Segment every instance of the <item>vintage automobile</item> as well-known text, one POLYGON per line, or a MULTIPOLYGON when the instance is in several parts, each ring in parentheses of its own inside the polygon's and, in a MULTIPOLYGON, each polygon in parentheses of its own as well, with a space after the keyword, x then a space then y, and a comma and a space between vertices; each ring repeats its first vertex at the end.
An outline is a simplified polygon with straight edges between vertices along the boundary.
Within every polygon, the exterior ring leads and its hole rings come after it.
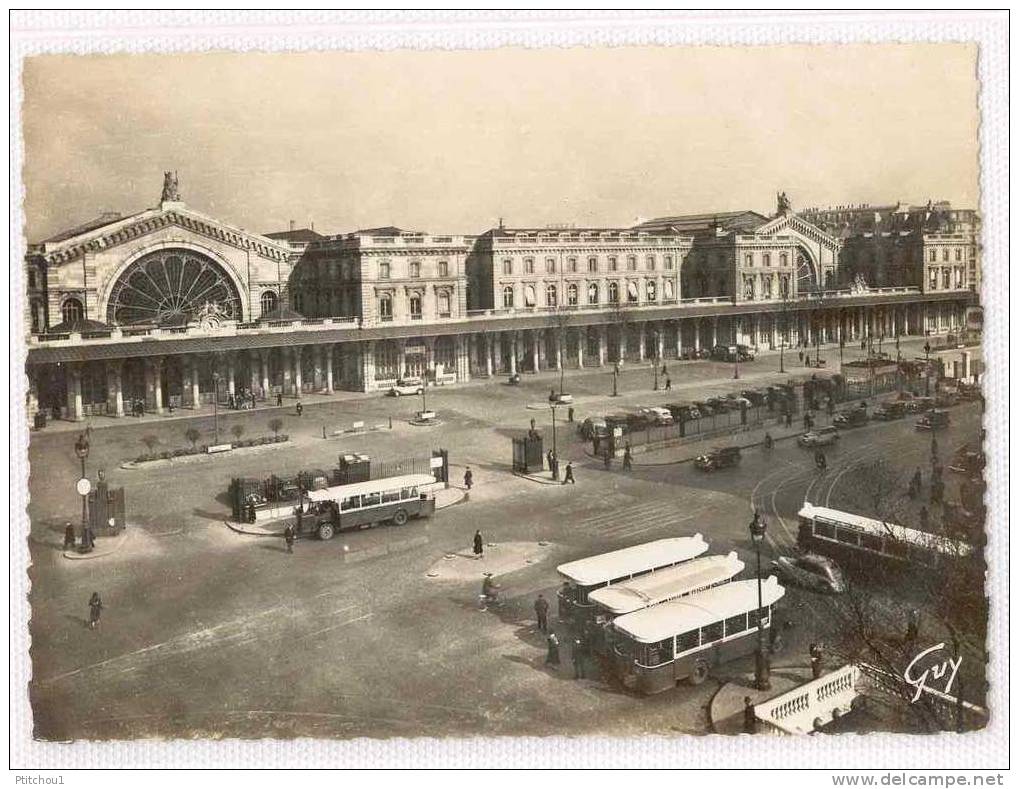
POLYGON ((659 426, 671 425, 675 422, 673 416, 669 409, 661 406, 646 406, 639 409, 640 414, 645 417, 649 424, 659 426))
POLYGON ((847 428, 863 426, 868 423, 868 414, 864 408, 855 408, 848 411, 844 411, 836 414, 833 418, 833 424, 839 428, 847 428))
POLYGON ((906 414, 907 404, 905 401, 891 401, 878 406, 874 411, 872 415, 873 419, 884 421, 889 421, 901 418, 906 414))
POLYGON ((549 397, 549 403, 556 405, 565 405, 572 404, 574 401, 572 394, 564 392, 553 392, 549 397))
POLYGON ((675 422, 687 422, 700 419, 701 414, 698 408, 694 404, 674 403, 670 403, 665 406, 671 413, 675 422))
POLYGON ((816 447, 833 445, 838 441, 840 437, 836 428, 832 426, 828 426, 815 429, 801 435, 797 440, 799 445, 805 447, 816 447))
POLYGON ((794 583, 808 589, 830 593, 839 594, 846 590, 844 579, 840 569, 831 559, 814 554, 807 553, 797 556, 781 556, 772 562, 772 572, 782 581, 794 583))
POLYGON ((934 398, 928 397, 914 397, 906 402, 906 407, 908 413, 924 413, 930 410, 934 407, 934 398))
POLYGON ((587 440, 592 440, 595 436, 602 437, 608 436, 611 432, 606 420, 602 417, 588 417, 578 426, 578 431, 582 439, 587 440))
POLYGON ((935 398, 935 408, 946 408, 957 405, 960 401, 960 397, 956 391, 945 391, 939 392, 935 398))
POLYGON ((389 395, 398 397, 405 395, 419 395, 423 392, 424 386, 422 378, 412 377, 397 379, 395 384, 389 389, 389 395))
POLYGON ((739 356, 739 361, 743 362, 746 361, 753 361, 755 358, 755 351, 749 346, 740 344, 736 346, 739 356))
POLYGON ((916 422, 916 428, 922 430, 936 430, 944 428, 948 426, 950 419, 948 411, 938 409, 930 411, 916 422))
POLYGON ((705 454, 698 456, 694 462, 696 468, 705 471, 713 471, 738 465, 741 458, 741 451, 739 446, 724 447, 716 448, 705 454))

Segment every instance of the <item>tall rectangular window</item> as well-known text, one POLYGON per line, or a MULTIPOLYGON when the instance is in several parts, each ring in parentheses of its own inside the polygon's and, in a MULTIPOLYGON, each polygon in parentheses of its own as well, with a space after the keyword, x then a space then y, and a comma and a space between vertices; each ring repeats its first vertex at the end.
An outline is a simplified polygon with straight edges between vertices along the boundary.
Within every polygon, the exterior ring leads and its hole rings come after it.
POLYGON ((598 271, 598 258, 593 256, 588 258, 588 271, 593 273, 598 271))
POLYGON ((632 255, 627 257, 627 270, 631 271, 635 271, 637 267, 637 257, 632 255))
POLYGON ((568 271, 572 273, 577 272, 577 260, 574 256, 568 259, 568 271))
POLYGON ((409 276, 412 278, 416 278, 420 277, 421 268, 421 264, 416 261, 412 261, 409 265, 409 276))
POLYGON ((666 270, 672 270, 674 267, 674 259, 672 255, 664 255, 664 266, 666 270))
POLYGON ((444 261, 438 261, 438 277, 448 277, 448 262, 444 261))
POLYGON ((610 256, 608 259, 609 270, 614 272, 617 271, 618 265, 617 258, 614 256, 610 256))
POLYGON ((554 258, 546 258, 545 264, 546 266, 546 273, 555 273, 556 269, 556 262, 554 258))
POLYGON ((504 259, 502 262, 502 271, 503 275, 513 275, 513 261, 510 259, 504 259))
POLYGON ((534 274, 534 262, 533 258, 525 258, 524 263, 525 269, 525 273, 530 274, 534 274))
POLYGON ((656 268, 656 260, 653 255, 649 255, 646 259, 646 265, 648 271, 654 271, 656 268))
POLYGON ((386 261, 382 261, 379 265, 379 275, 380 279, 390 279, 390 263, 386 261))

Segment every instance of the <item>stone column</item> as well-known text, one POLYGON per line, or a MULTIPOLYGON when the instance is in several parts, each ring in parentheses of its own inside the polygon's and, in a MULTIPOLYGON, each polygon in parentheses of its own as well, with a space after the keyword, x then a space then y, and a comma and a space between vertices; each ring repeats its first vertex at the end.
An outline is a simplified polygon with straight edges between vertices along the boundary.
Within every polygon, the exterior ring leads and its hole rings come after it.
POLYGON ((236 393, 236 377, 235 356, 234 352, 228 352, 227 361, 227 391, 229 396, 234 396, 236 393))
POLYGON ((638 361, 644 361, 646 356, 646 340, 647 324, 643 322, 640 326, 638 333, 638 361))
POLYGON ((536 374, 540 369, 539 331, 533 329, 531 333, 532 343, 532 350, 533 370, 536 374))
POLYGON ((325 373, 324 392, 328 394, 334 392, 333 367, 334 346, 331 344, 327 344, 322 347, 323 365, 325 373))
POLYGON ((773 350, 779 347, 780 341, 778 329, 778 322, 775 316, 772 314, 770 324, 770 348, 773 350))
POLYGON ((303 384, 303 348, 300 346, 295 346, 293 355, 294 361, 294 388, 295 396, 300 398, 302 394, 303 384))
POLYGON ((455 338, 455 342, 457 369, 457 378, 458 382, 470 382, 470 352, 469 341, 470 335, 466 336, 459 335, 455 338))
POLYGON ((499 372, 503 372, 502 349, 503 336, 501 332, 496 332, 492 337, 492 343, 491 348, 493 355, 493 359, 495 371, 499 372))
POLYGON ((494 339, 492 335, 487 333, 482 336, 485 351, 486 373, 490 379, 494 373, 494 366, 493 351, 494 339))
POLYGON ((628 336, 628 328, 625 324, 617 326, 618 341, 617 348, 617 360, 621 362, 625 360, 627 354, 628 336))
POLYGON ((124 407, 122 385, 122 360, 112 361, 107 363, 107 393, 108 399, 107 403, 108 413, 115 417, 124 417, 124 407))
POLYGON ((143 365, 146 409, 153 410, 155 403, 155 392, 157 385, 154 373, 155 359, 153 358, 143 360, 143 365))
POLYGON ((68 418, 72 421, 80 421, 84 418, 81 374, 81 363, 68 363, 66 367, 67 401, 67 410, 68 418))
POLYGON ((510 348, 509 371, 511 375, 517 375, 517 336, 516 332, 510 332, 509 344, 510 348))
POLYGON ((270 396, 269 358, 269 349, 262 349, 259 354, 260 364, 262 398, 267 400, 270 396))
POLYGON ((664 358, 664 323, 660 328, 656 338, 656 357, 659 361, 664 358))
POLYGON ((374 350, 374 341, 361 342, 361 385, 362 391, 370 391, 374 387, 375 379, 374 350))
POLYGON ((701 349, 701 332, 700 319, 694 318, 694 349, 699 352, 701 349))
POLYGON ((192 355, 189 359, 190 363, 191 379, 191 392, 192 408, 197 409, 201 406, 200 383, 199 378, 198 359, 198 355, 192 355))
POLYGON ((282 370, 282 394, 287 397, 292 391, 292 349, 289 347, 283 347, 279 350, 282 370))
POLYGON ((555 368, 558 372, 563 368, 562 350, 563 338, 558 330, 553 332, 553 340, 555 344, 555 368))
POLYGON ((711 342, 711 347, 713 348, 719 344, 718 339, 718 334, 719 318, 715 317, 712 321, 711 342))
POLYGON ((152 398, 154 410, 156 414, 163 414, 162 385, 162 376, 164 365, 164 357, 158 356, 150 360, 151 363, 145 365, 146 381, 146 391, 149 392, 149 380, 151 376, 153 398, 152 398))
POLYGON ((682 359, 683 348, 682 331, 682 320, 675 320, 676 330, 676 356, 677 360, 682 359))
POLYGON ((578 369, 583 369, 584 365, 584 357, 585 347, 587 340, 587 330, 582 328, 581 329, 577 329, 575 333, 577 346, 577 365, 578 369))
POLYGON ((597 328, 598 348, 598 363, 599 367, 604 367, 606 363, 606 359, 608 340, 607 342, 608 326, 602 326, 597 328))
POLYGON ((405 350, 406 346, 406 339, 397 339, 397 378, 403 378, 405 374, 406 356, 405 350))

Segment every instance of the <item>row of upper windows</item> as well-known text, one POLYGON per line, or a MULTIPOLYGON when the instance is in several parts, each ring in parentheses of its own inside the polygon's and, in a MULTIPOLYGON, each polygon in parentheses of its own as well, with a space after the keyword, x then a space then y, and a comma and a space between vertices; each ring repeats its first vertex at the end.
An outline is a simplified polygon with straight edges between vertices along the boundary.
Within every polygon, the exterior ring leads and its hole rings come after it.
MULTIPOLYGON (((451 294, 445 291, 441 291, 436 294, 436 314, 440 317, 451 317, 451 294)), ((393 298, 391 294, 381 294, 378 301, 378 312, 380 319, 384 321, 393 319, 393 298)), ((412 294, 409 298, 409 313, 412 318, 421 318, 423 314, 423 297, 419 294, 412 294)))
MULTIPOLYGON (((744 264, 749 267, 755 266, 756 254, 752 252, 744 253, 744 264)), ((782 267, 787 267, 790 262, 789 253, 783 252, 778 254, 778 264, 782 267)), ((761 254, 761 261, 763 266, 768 267, 772 266, 773 257, 771 253, 766 252, 761 254)))
MULTIPOLYGON (((559 305, 560 293, 557 284, 547 284, 544 293, 544 306, 553 307, 559 305)), ((602 289, 598 283, 590 283, 586 290, 586 304, 595 305, 601 303, 602 289)), ((534 285, 528 284, 523 287, 523 307, 537 307, 537 291, 534 285)), ((516 289, 511 285, 505 285, 502 290, 502 307, 511 308, 516 307, 516 289)), ((626 284, 625 294, 627 303, 640 303, 641 290, 635 281, 626 284)), ((572 283, 566 287, 566 305, 577 306, 580 302, 580 289, 577 284, 572 283)), ((659 289, 656 281, 650 280, 645 283, 644 296, 646 302, 658 302, 659 289)), ((619 303, 621 296, 620 283, 612 280, 606 288, 608 303, 619 303)), ((671 280, 666 280, 661 290, 662 298, 668 301, 675 298, 675 286, 671 280)))
MULTIPOLYGON (((420 278, 422 275, 422 264, 418 261, 409 261, 407 269, 407 276, 410 278, 420 278)), ((379 261, 379 279, 390 279, 392 275, 392 264, 388 261, 379 261)), ((449 277, 449 265, 447 261, 438 261, 436 264, 436 277, 449 277)))
MULTIPOLYGON (((954 273, 954 289, 962 289, 964 285, 964 275, 965 271, 964 267, 946 267, 941 269, 941 289, 948 290, 953 288, 953 271, 954 273)), ((929 290, 934 290, 938 289, 938 269, 930 269, 928 279, 929 290)))
MULTIPOLYGON (((573 256, 565 258, 563 272, 574 273, 580 271, 580 266, 578 258, 573 256)), ((552 257, 546 257, 544 264, 544 273, 556 273, 559 268, 559 259, 552 257)), ((600 272, 600 260, 598 256, 588 256, 585 269, 589 272, 600 272)), ((658 270, 658 258, 654 255, 647 255, 644 260, 644 269, 650 271, 658 270)), ((514 260, 506 257, 502 262, 502 273, 505 277, 514 274, 514 260)), ((523 274, 535 274, 535 258, 528 257, 523 259, 523 274)), ((638 267, 638 258, 635 254, 625 257, 626 271, 636 271, 638 267)), ((615 256, 608 256, 606 260, 607 271, 619 271, 619 258, 615 256)), ((667 254, 662 257, 663 270, 673 270, 675 266, 675 260, 673 255, 667 254)))
MULTIPOLYGON (((963 261, 963 249, 957 246, 954 250, 954 257, 955 261, 959 262, 963 261)), ((942 262, 949 262, 950 258, 950 251, 947 247, 941 250, 941 258, 942 262)), ((937 262, 938 258, 938 250, 933 249, 929 251, 928 258, 929 262, 937 262)))

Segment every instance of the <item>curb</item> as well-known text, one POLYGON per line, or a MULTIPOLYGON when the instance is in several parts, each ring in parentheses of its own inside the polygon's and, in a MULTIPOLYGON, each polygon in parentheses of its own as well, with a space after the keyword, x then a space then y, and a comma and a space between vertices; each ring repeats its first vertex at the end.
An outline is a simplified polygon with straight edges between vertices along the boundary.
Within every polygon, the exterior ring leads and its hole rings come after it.
POLYGON ((211 458, 230 457, 239 452, 244 454, 247 449, 253 451, 288 446, 292 446, 296 443, 289 440, 256 446, 233 448, 227 451, 212 453, 197 453, 170 458, 152 460, 139 463, 132 460, 124 461, 119 464, 119 468, 127 470, 133 470, 155 468, 164 468, 179 463, 187 464, 211 458))
POLYGON ((513 476, 531 481, 543 485, 561 485, 561 481, 551 480, 553 479, 546 480, 533 475, 518 473, 520 472, 512 472, 513 476))
POLYGON ((76 551, 63 551, 62 554, 66 559, 73 560, 86 560, 103 558, 117 553, 128 541, 132 532, 129 528, 125 528, 123 539, 122 539, 112 548, 106 551, 98 552, 94 549, 88 553, 79 553, 76 551))
POLYGON ((256 531, 246 528, 227 520, 223 520, 224 524, 232 531, 236 533, 250 536, 263 537, 277 537, 281 538, 283 535, 283 531, 275 532, 271 532, 266 530, 256 531))

